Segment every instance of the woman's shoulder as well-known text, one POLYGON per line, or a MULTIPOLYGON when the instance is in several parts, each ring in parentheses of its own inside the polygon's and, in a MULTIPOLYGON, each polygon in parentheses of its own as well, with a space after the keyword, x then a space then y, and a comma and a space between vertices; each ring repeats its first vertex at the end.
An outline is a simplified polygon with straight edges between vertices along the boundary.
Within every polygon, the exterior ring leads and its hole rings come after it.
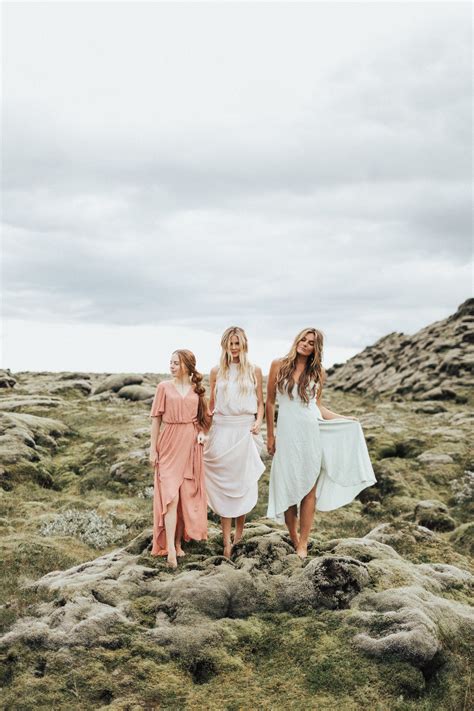
POLYGON ((163 380, 158 383, 157 388, 157 389, 161 390, 166 388, 168 384, 172 383, 171 379, 166 379, 168 380, 163 380))
POLYGON ((217 376, 219 369, 219 367, 220 366, 216 365, 212 367, 210 371, 210 376, 217 376))
POLYGON ((283 357, 281 357, 274 359, 271 363, 270 369, 276 369, 280 367, 284 359, 283 357))

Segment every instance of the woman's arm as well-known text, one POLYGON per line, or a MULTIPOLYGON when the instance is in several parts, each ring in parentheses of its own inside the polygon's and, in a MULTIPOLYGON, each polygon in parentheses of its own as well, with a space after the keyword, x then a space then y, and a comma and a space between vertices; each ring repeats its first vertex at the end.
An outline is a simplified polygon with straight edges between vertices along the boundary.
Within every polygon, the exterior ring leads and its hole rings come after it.
POLYGON ((356 420, 357 418, 350 416, 345 416, 335 413, 324 406, 323 406, 319 400, 318 405, 323 419, 328 420, 335 419, 339 419, 356 420))
POLYGON ((261 425, 263 420, 264 412, 263 385, 262 372, 260 368, 256 366, 255 369, 256 381, 257 409, 257 414, 255 422, 250 431, 254 434, 259 434, 261 425))
POLYGON ((210 390, 209 409, 209 413, 211 416, 214 414, 215 404, 215 390, 218 368, 219 367, 215 366, 211 369, 209 381, 210 385, 210 390))
POLYGON ((272 362, 267 382, 266 418, 267 428, 267 449, 269 454, 273 455, 275 451, 274 418, 275 412, 276 384, 277 377, 280 364, 280 359, 277 359, 272 362))
POLYGON ((158 454, 157 447, 159 434, 162 420, 162 416, 152 416, 150 446, 149 459, 150 463, 154 466, 158 463, 158 454))

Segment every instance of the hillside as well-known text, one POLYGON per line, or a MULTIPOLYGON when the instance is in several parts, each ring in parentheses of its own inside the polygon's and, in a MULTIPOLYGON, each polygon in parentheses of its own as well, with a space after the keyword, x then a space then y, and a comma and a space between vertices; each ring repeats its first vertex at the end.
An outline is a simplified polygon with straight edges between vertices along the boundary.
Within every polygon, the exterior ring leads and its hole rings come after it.
POLYGON ((409 337, 394 333, 331 372, 325 402, 336 411, 356 415, 362 423, 378 481, 348 507, 316 515, 308 560, 302 562, 293 552, 284 529, 265 519, 270 459, 261 481, 258 505, 248 518, 243 539, 228 562, 220 556, 222 543, 216 518, 209 514, 209 541, 187 545, 187 555, 174 573, 150 555, 152 475, 148 462, 149 404, 160 374, 0 373, 0 580, 2 709, 111 709, 125 711, 161 709, 307 709, 353 711, 369 706, 380 711, 466 711, 471 706, 470 673, 474 619, 472 610, 474 457, 469 445, 473 421, 468 364, 473 301, 468 301, 454 315, 409 337), (407 389, 408 370, 424 384, 424 390, 407 389), (448 347, 443 349, 441 334, 444 328, 448 347), (367 381, 356 381, 355 373, 367 375, 367 381), (423 369, 427 357, 435 365, 423 369))
POLYGON ((328 369, 328 386, 347 392, 356 392, 369 395, 380 394, 419 400, 453 400, 464 403, 471 394, 474 384, 474 299, 468 299, 448 318, 425 327, 411 337, 401 333, 392 333, 382 338, 343 364, 328 369))

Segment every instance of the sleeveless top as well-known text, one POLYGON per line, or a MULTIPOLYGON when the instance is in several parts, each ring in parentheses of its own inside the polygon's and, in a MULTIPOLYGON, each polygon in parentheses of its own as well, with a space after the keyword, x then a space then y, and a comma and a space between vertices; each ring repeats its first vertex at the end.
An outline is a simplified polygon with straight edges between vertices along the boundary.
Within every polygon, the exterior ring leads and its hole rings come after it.
POLYGON ((256 391, 253 383, 249 382, 249 389, 243 395, 240 391, 240 385, 238 381, 238 364, 231 363, 229 367, 229 379, 225 380, 218 376, 216 381, 215 398, 215 413, 223 415, 232 415, 236 416, 246 414, 255 414, 258 408, 256 391))
POLYGON ((308 403, 301 399, 297 388, 297 384, 295 383, 292 390, 293 398, 292 400, 286 390, 282 393, 277 389, 276 397, 279 407, 278 413, 277 428, 278 430, 278 423, 282 424, 283 418, 292 417, 299 421, 306 420, 323 420, 322 415, 316 400, 316 396, 318 392, 317 387, 315 397, 311 398, 308 403))

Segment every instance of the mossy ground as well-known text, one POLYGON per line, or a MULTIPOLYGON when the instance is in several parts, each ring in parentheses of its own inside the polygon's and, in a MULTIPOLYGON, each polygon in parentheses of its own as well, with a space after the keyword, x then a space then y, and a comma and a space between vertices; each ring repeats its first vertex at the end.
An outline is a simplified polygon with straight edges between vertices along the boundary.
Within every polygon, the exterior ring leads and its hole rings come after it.
MULTIPOLYGON (((146 632, 153 624, 154 600, 144 597, 134 601, 134 613, 144 632, 139 636, 124 627, 96 649, 48 650, 18 646, 3 656, 3 709, 197 709, 307 709, 351 711, 368 707, 378 711, 456 711, 470 708, 469 654, 461 644, 451 651, 441 667, 429 679, 411 666, 393 659, 376 661, 358 652, 351 641, 354 634, 347 611, 324 611, 301 618, 282 614, 256 615, 246 620, 223 620, 221 645, 204 649, 200 657, 172 659, 168 651, 147 639, 146 632)), ((58 440, 56 449, 39 447, 39 461, 11 466, 6 488, 0 490, 1 559, 0 564, 1 630, 6 630, 18 618, 32 611, 35 604, 49 597, 21 586, 52 570, 63 569, 96 557, 118 545, 98 550, 70 537, 41 537, 39 531, 42 523, 54 514, 69 508, 93 509, 127 526, 124 545, 152 522, 151 500, 143 495, 154 479, 146 459, 149 405, 115 400, 94 403, 79 393, 68 393, 60 407, 28 409, 31 414, 51 416, 68 424, 73 434, 58 440), (110 473, 111 464, 126 460, 128 476, 116 479, 110 473), (127 459, 128 453, 144 449, 145 458, 127 459)), ((448 412, 433 416, 415 413, 416 403, 366 400, 358 396, 329 391, 325 403, 338 412, 361 416, 379 482, 350 505, 333 512, 317 513, 313 534, 313 554, 328 539, 364 536, 379 523, 413 521, 414 506, 417 500, 431 498, 447 503, 458 527, 467 524, 472 511, 467 503, 453 504, 450 482, 468 467, 473 460, 465 442, 435 432, 450 425, 451 418, 467 410, 467 404, 448 403, 448 412), (452 464, 425 466, 415 458, 425 450, 451 454, 452 464), (370 501, 379 502, 373 510, 366 506, 370 501)), ((393 544, 400 554, 414 562, 442 562, 472 570, 468 549, 470 538, 464 527, 456 538, 450 531, 416 543, 407 537, 393 544)), ((248 518, 249 522, 265 518, 270 461, 267 457, 267 471, 261 480, 259 502, 248 518)), ((204 556, 220 552, 201 543, 190 546, 185 565, 198 565, 204 556)), ((48 377, 38 377, 35 392, 48 394, 48 377)), ((145 564, 160 566, 165 563, 143 554, 145 564)), ((18 391, 28 392, 27 376, 18 391)), ((452 425, 459 430, 467 425, 452 425)))
POLYGON ((440 669, 429 676, 409 664, 395 659, 375 660, 358 653, 351 642, 355 629, 350 626, 349 611, 325 611, 301 618, 284 614, 260 615, 243 620, 227 620, 222 623, 221 646, 206 647, 189 657, 172 658, 167 650, 145 639, 133 638, 128 631, 118 628, 105 647, 52 651, 19 647, 8 652, 3 661, 4 708, 32 710, 37 708, 74 709, 106 708, 126 710, 139 709, 250 709, 318 709, 332 711, 335 705, 345 711, 353 711, 367 707, 384 711, 431 711, 438 708, 456 711, 470 709, 469 671, 468 650, 455 649, 440 669))

